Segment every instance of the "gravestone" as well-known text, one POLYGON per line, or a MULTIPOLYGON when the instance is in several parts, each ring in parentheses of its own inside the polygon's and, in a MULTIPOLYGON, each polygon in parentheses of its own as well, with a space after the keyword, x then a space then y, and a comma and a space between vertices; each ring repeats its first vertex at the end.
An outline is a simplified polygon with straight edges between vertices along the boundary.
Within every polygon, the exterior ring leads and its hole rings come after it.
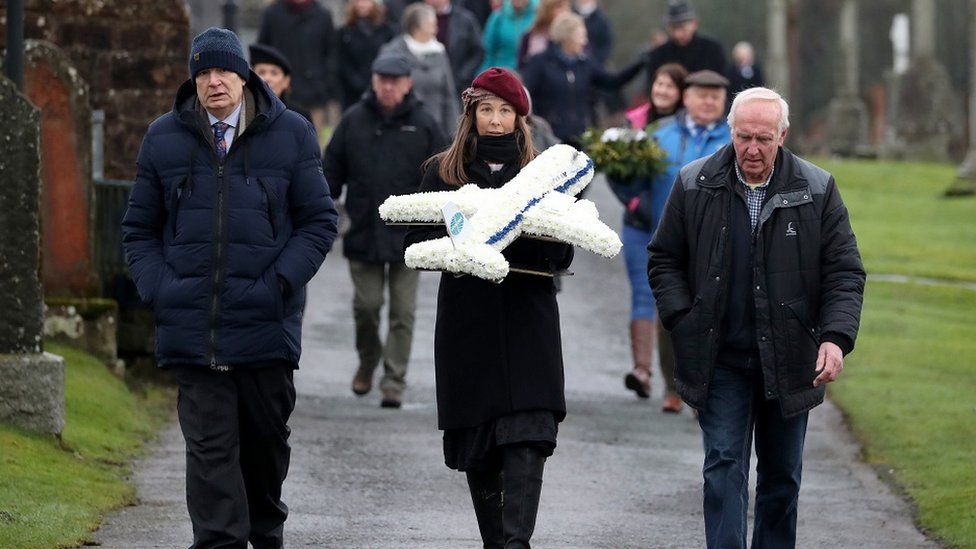
POLYGON ((24 93, 33 105, 41 111, 41 169, 42 187, 41 200, 42 282, 46 297, 88 297, 97 294, 98 284, 95 268, 94 228, 95 224, 94 191, 91 173, 91 108, 88 87, 65 53, 58 47, 46 41, 27 40, 25 46, 24 93))
POLYGON ((39 113, 7 78, 0 76, 0 129, 0 139, 4 152, 0 160, 0 244, 0 312, 0 420, 28 429, 49 433, 60 433, 64 423, 64 365, 60 357, 42 352, 42 292, 38 274, 39 260, 39 235, 38 212, 40 181, 39 175, 40 159, 39 113))
POLYGON ((911 160, 945 162, 949 160, 950 145, 962 138, 964 131, 962 105, 953 88, 948 71, 935 55, 935 41, 937 32, 935 24, 937 4, 934 0, 912 0, 912 18, 909 25, 911 37, 911 64, 903 74, 894 74, 889 77, 889 87, 891 91, 890 110, 887 118, 889 126, 886 130, 886 140, 882 152, 884 157, 911 160))
POLYGON ((972 18, 970 22, 971 36, 969 45, 971 61, 969 101, 969 147, 966 157, 957 172, 957 176, 955 181, 946 192, 946 196, 971 196, 976 194, 976 0, 971 0, 972 10, 972 18))
POLYGON ((858 0, 844 0, 840 13, 840 38, 839 42, 841 53, 839 66, 841 72, 834 98, 829 105, 828 120, 828 140, 830 153, 843 156, 853 156, 868 154, 868 112, 859 94, 859 58, 860 54, 858 12, 858 0))

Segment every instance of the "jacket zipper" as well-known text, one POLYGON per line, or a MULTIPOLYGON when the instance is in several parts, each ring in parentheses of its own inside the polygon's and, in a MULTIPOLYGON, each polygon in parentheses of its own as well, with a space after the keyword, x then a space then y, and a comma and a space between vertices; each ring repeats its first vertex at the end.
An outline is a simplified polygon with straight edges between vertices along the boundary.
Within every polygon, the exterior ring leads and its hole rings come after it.
POLYGON ((216 368, 216 332, 219 308, 219 294, 220 290, 223 255, 224 207, 224 163, 220 160, 217 171, 218 181, 217 189, 216 232, 215 238, 216 242, 214 257, 212 283, 213 287, 211 301, 210 360, 211 368, 216 368))

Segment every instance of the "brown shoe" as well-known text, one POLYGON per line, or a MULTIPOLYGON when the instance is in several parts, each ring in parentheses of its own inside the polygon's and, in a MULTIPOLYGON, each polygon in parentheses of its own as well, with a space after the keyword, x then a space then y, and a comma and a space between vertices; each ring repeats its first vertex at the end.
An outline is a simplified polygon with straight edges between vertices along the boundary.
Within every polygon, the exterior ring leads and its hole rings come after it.
POLYGON ((402 392, 397 390, 387 389, 383 389, 383 397, 380 406, 383 408, 401 408, 402 404, 402 392))
POLYGON ((662 408, 662 412, 669 413, 680 413, 683 407, 683 404, 681 400, 677 395, 671 394, 667 394, 664 399, 662 408))
POLYGON ((625 387, 635 392, 639 398, 646 399, 650 397, 650 375, 646 370, 636 369, 625 375, 625 387))
POLYGON ((374 369, 370 369, 360 366, 357 371, 352 381, 352 390, 355 394, 360 396, 368 394, 372 390, 373 375, 374 369))

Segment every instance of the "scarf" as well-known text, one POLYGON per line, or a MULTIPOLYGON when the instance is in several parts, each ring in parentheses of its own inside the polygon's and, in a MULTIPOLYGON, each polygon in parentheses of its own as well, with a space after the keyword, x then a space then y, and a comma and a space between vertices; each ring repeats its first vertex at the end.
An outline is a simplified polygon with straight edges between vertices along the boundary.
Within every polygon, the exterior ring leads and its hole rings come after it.
POLYGON ((487 163, 497 163, 504 164, 517 163, 521 155, 520 150, 519 141, 516 131, 508 134, 500 136, 491 136, 487 135, 477 136, 476 158, 487 163))
POLYGON ((444 45, 439 42, 434 38, 424 43, 419 42, 406 33, 402 36, 409 51, 416 57, 420 57, 430 54, 446 53, 444 45))

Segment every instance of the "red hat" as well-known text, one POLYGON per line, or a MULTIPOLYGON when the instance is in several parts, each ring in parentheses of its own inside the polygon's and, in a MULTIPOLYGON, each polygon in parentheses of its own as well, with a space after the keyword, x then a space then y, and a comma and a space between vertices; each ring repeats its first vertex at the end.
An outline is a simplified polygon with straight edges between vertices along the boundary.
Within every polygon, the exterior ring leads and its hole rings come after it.
POLYGON ((512 73, 505 69, 497 67, 491 67, 479 74, 473 81, 471 87, 487 91, 510 103, 519 115, 528 116, 530 105, 527 93, 520 80, 512 73))

